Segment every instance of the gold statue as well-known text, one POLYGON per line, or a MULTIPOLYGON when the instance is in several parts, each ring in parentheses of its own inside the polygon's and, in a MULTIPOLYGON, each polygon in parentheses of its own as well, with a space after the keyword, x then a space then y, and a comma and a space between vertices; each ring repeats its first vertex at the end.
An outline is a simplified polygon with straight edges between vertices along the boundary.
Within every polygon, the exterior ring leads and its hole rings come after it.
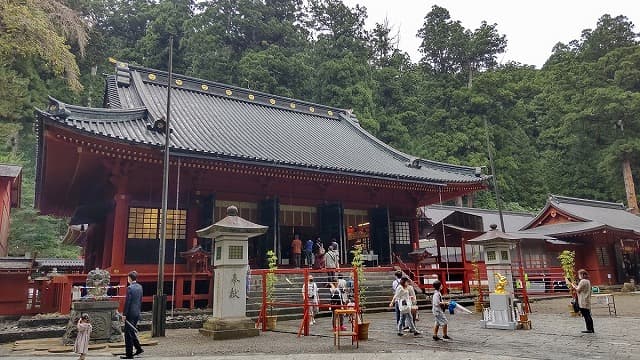
POLYGON ((497 272, 493 274, 496 279, 496 281, 494 293, 497 294, 505 294, 507 293, 505 289, 505 288, 507 284, 507 278, 503 275, 497 272))

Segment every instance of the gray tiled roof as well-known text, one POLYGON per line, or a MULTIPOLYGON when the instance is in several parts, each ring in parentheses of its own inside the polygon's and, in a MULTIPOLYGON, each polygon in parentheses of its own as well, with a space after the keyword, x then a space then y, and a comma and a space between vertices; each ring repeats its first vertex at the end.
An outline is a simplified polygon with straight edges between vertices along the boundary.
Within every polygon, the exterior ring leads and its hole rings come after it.
POLYGON ((522 228, 528 231, 546 231, 547 234, 553 234, 548 231, 559 231, 559 229, 564 229, 568 232, 577 232, 597 229, 601 227, 608 227, 616 229, 632 231, 640 235, 640 217, 627 211, 624 205, 625 204, 568 197, 555 195, 551 195, 545 207, 538 215, 522 228), (549 207, 553 207, 581 221, 560 224, 539 226, 535 228, 531 228, 538 220, 540 216, 544 215, 549 207), (541 230, 536 230, 540 228, 544 228, 541 230))
POLYGON ((22 168, 21 166, 5 164, 0 164, 0 177, 9 177, 14 178, 20 175, 22 168))
MULTIPOLYGON (((474 176, 475 168, 453 165, 418 159, 391 148, 365 131, 348 111, 206 81, 175 74, 172 95, 170 124, 172 152, 187 156, 194 155, 212 158, 261 163, 268 166, 281 166, 419 182, 480 184, 487 178, 474 176)), ((106 109, 86 108, 61 103, 52 99, 54 107, 40 112, 45 118, 82 131, 135 144, 163 146, 165 135, 148 129, 149 125, 162 118, 166 112, 167 74, 160 71, 119 63, 120 73, 108 78, 105 96, 106 109)))
MULTIPOLYGON (((450 206, 435 205, 425 206, 425 213, 430 218, 433 223, 438 223, 456 211, 473 215, 480 216, 482 219, 484 231, 490 231, 490 224, 500 224, 499 215, 497 210, 474 208, 450 206)), ((503 211, 503 218, 506 232, 513 232, 518 230, 533 219, 534 215, 529 213, 524 213, 508 211, 503 211)))
POLYGON ((568 236, 580 233, 599 230, 607 227, 606 225, 599 222, 591 221, 586 222, 575 222, 559 223, 540 226, 526 230, 527 233, 533 233, 554 236, 560 236, 564 235, 568 236))

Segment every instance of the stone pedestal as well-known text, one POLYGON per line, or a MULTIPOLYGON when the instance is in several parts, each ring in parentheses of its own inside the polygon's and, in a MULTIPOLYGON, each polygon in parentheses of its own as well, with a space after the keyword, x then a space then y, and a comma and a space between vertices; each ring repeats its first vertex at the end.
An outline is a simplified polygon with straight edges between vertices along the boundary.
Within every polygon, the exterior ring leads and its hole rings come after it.
POLYGON ((201 334, 208 336, 215 340, 221 340, 243 338, 257 336, 259 335, 259 329, 256 329, 254 322, 250 319, 245 317, 220 319, 220 318, 211 317, 203 324, 203 328, 199 330, 201 334))
POLYGON ((121 342, 124 340, 122 331, 120 325, 120 314, 117 312, 119 303, 115 301, 77 301, 72 303, 72 310, 70 314, 70 319, 66 327, 63 339, 64 344, 74 344, 77 334, 77 323, 80 317, 84 313, 88 313, 92 327, 92 331, 90 337, 90 341, 95 343, 114 342, 121 342))
POLYGON ((516 327, 516 322, 513 317, 514 313, 512 303, 512 297, 508 294, 490 294, 490 308, 484 309, 483 320, 481 320, 481 325, 485 328, 503 329, 514 330, 516 327))

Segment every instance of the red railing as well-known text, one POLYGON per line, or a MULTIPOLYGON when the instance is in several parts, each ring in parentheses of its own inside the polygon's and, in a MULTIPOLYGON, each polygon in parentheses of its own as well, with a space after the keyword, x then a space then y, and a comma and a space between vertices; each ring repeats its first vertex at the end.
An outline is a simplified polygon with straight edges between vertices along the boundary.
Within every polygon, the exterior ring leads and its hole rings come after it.
POLYGON ((318 289, 325 289, 329 287, 328 275, 328 269, 278 269, 272 271, 267 269, 251 270, 251 276, 260 276, 261 288, 261 306, 256 325, 263 331, 267 331, 267 317, 280 309, 295 308, 301 309, 303 314, 299 329, 298 335, 309 336, 309 324, 310 312, 314 306, 322 310, 331 310, 352 307, 360 314, 358 275, 354 268, 343 268, 333 269, 336 277, 341 275, 347 283, 347 295, 352 302, 348 305, 335 305, 330 303, 330 297, 324 296, 319 296, 318 305, 312 304, 308 296, 308 278, 312 274, 318 289), (272 295, 269 300, 268 295, 267 277, 272 272, 276 278, 272 295))

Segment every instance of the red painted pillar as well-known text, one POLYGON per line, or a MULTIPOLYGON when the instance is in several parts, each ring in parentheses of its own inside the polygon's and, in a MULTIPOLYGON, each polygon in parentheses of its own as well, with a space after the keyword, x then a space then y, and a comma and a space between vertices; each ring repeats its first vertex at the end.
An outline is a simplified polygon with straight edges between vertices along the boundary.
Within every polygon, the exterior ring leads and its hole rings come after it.
POLYGON ((103 254, 101 268, 104 269, 111 268, 112 264, 113 235, 114 233, 114 211, 109 213, 106 219, 104 230, 103 254))
POLYGON ((411 231, 411 239, 412 249, 416 251, 419 247, 419 220, 417 217, 413 217, 415 218, 412 218, 410 223, 411 231))
POLYGON ((125 249, 126 244, 130 195, 120 193, 115 195, 115 205, 113 227, 113 231, 111 255, 111 272, 117 274, 122 270, 124 265, 125 249))
POLYGON ((184 279, 182 276, 178 276, 177 278, 176 276, 176 281, 174 295, 175 296, 173 300, 174 302, 174 308, 182 308, 183 306, 184 283, 184 279))

